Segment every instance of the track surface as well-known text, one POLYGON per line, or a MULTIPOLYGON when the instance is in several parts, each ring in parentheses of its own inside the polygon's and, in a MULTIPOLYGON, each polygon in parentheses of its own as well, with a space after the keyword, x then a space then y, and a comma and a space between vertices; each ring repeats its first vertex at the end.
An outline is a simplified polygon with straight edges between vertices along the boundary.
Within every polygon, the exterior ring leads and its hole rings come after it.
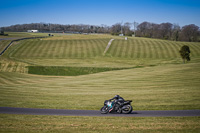
POLYGON ((177 110, 171 111, 173 110, 167 111, 134 111, 130 114, 115 114, 111 113, 107 114, 101 114, 100 111, 94 110, 74 110, 56 109, 42 109, 26 108, 22 108, 4 107, 0 107, 0 113, 3 114, 17 114, 36 115, 52 115, 71 116, 109 116, 128 117, 169 117, 182 116, 180 117, 189 116, 200 116, 200 110, 177 110))

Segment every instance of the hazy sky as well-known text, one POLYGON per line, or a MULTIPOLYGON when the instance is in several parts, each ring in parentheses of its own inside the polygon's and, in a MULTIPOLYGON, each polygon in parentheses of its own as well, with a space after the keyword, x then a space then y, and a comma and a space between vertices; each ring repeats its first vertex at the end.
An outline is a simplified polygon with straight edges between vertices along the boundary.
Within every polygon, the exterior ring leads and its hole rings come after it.
POLYGON ((182 26, 190 24, 194 24, 200 27, 200 0, 0 0, 0 27, 13 25, 15 24, 34 23, 38 23, 42 22, 46 23, 69 24, 82 24, 99 25, 104 24, 110 26, 118 22, 133 22, 135 21, 140 23, 146 21, 156 23, 169 22, 178 24, 182 26))

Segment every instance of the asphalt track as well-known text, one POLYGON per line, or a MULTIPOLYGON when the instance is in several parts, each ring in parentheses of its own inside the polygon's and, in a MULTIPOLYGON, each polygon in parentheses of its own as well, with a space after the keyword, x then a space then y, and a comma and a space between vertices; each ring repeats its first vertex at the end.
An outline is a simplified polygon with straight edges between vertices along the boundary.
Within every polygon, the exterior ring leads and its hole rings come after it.
POLYGON ((56 109, 45 109, 27 108, 22 108, 4 107, 0 107, 0 113, 3 114, 15 114, 34 115, 51 115, 70 116, 101 116, 108 117, 106 116, 124 117, 183 117, 196 116, 200 116, 200 110, 179 110, 157 111, 154 110, 150 111, 134 111, 130 114, 117 114, 113 113, 105 114, 101 114, 100 111, 94 110, 74 110, 56 109))

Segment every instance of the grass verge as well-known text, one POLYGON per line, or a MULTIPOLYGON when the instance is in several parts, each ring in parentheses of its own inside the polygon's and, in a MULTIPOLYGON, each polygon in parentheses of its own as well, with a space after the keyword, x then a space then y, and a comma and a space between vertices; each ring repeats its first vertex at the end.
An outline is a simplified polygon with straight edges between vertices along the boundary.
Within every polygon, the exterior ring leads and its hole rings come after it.
POLYGON ((0 132, 57 132, 63 132, 67 133, 72 132, 81 133, 79 132, 90 133, 108 132, 110 133, 114 132, 115 133, 120 132, 133 133, 131 132, 141 133, 150 132, 155 133, 166 132, 175 133, 179 132, 184 133, 196 133, 200 132, 200 117, 144 117, 137 118, 133 117, 132 118, 116 117, 86 117, 64 116, 50 116, 28 115, 14 115, 0 114, 0 132))

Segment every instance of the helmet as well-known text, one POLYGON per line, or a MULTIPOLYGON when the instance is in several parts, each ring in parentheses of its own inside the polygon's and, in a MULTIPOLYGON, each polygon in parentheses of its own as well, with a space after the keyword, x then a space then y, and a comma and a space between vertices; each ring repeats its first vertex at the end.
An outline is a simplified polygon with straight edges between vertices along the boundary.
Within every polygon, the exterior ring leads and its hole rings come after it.
POLYGON ((119 99, 120 96, 119 95, 115 95, 115 98, 118 99, 119 99))

